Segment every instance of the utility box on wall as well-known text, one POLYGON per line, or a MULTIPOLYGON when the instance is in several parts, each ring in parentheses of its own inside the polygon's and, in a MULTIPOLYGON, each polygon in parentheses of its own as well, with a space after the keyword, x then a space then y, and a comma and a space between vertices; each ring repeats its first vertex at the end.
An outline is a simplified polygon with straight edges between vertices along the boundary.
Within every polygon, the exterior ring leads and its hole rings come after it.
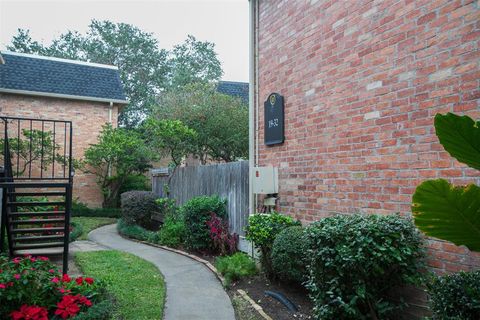
POLYGON ((253 192, 256 194, 274 194, 278 193, 278 168, 272 167, 255 167, 253 170, 253 179, 252 177, 253 185, 253 192))

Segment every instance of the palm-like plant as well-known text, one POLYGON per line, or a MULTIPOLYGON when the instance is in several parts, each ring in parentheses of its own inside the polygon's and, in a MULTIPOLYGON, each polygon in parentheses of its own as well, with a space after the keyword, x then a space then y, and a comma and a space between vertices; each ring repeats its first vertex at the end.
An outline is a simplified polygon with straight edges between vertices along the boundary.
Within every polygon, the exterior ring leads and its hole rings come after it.
MULTIPOLYGON (((412 210, 416 226, 427 235, 452 242, 457 245, 464 245, 471 250, 480 251, 480 187, 474 184, 470 184, 466 186, 454 186, 444 179, 426 180, 418 186, 413 196, 412 210)), ((474 169, 480 170, 480 121, 476 122, 468 116, 460 116, 449 113, 445 115, 439 114, 435 116, 435 128, 437 137, 444 148, 452 157, 474 169)))

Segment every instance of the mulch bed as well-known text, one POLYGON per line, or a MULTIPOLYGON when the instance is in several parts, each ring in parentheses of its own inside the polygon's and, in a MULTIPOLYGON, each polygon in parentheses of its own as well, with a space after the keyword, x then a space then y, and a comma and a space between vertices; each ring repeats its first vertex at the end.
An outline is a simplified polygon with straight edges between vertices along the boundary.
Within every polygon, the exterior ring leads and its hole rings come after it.
POLYGON ((308 296, 308 293, 305 288, 294 284, 287 284, 282 282, 272 281, 266 278, 264 274, 259 274, 259 275, 233 283, 229 289, 229 294, 235 293, 237 289, 242 289, 258 304, 262 307, 267 314, 275 320, 298 319, 313 319, 311 313, 313 306, 308 296), (277 300, 264 294, 265 290, 274 291, 282 294, 295 304, 299 311, 295 313, 291 313, 284 305, 277 300))
MULTIPOLYGON (((238 289, 244 290, 256 303, 260 305, 263 309, 272 319, 277 320, 300 319, 313 319, 312 314, 313 305, 308 297, 308 293, 306 289, 296 284, 289 284, 278 281, 269 280, 262 272, 261 274, 233 283, 227 291, 231 297, 236 294, 238 289), (281 293, 296 305, 299 311, 295 313, 291 313, 284 305, 274 298, 265 295, 265 290, 281 293)), ((192 253, 214 264, 217 257, 204 252, 194 252, 192 253)))

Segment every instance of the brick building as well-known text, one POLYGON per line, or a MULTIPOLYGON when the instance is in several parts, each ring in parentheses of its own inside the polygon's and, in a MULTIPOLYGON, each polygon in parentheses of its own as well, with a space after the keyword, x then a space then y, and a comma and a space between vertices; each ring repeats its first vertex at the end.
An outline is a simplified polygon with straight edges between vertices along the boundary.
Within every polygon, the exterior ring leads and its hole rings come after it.
MULTIPOLYGON (((82 159, 84 151, 90 144, 96 143, 103 124, 110 123, 116 127, 119 110, 127 103, 124 93, 117 67, 71 60, 8 52, 1 52, 4 64, 0 64, 0 115, 4 116, 62 120, 72 121, 73 131, 73 158, 82 159)), ((75 174, 73 197, 93 207, 100 207, 103 199, 101 191, 96 183, 94 175, 85 173, 78 170, 75 174)))
MULTIPOLYGON (((257 124, 255 165, 279 167, 279 206, 281 211, 308 223, 336 212, 341 213, 357 212, 383 214, 396 213, 411 214, 412 195, 417 185, 427 179, 443 177, 455 184, 480 183, 479 173, 459 163, 446 153, 438 142, 433 125, 433 117, 438 113, 454 112, 480 119, 480 2, 463 0, 453 1, 442 0, 328 1, 318 0, 306 1, 258 0, 254 16, 255 48, 257 55, 255 61, 255 105, 257 124), (285 98, 285 143, 274 146, 265 146, 263 103, 272 92, 279 92, 285 98)), ((480 267, 480 255, 442 241, 430 240, 430 267, 440 273, 480 267)))

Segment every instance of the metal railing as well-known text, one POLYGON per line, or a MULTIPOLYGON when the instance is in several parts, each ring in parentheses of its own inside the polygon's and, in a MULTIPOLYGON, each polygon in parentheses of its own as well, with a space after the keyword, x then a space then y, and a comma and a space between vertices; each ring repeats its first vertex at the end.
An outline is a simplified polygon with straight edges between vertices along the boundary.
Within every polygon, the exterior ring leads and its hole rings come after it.
POLYGON ((72 125, 71 121, 9 117, 0 117, 1 123, 4 127, 0 132, 3 132, 3 136, 0 140, 3 146, 2 151, 2 155, 5 169, 10 170, 1 181, 12 178, 16 180, 67 180, 71 181, 73 174, 72 139, 72 125))

